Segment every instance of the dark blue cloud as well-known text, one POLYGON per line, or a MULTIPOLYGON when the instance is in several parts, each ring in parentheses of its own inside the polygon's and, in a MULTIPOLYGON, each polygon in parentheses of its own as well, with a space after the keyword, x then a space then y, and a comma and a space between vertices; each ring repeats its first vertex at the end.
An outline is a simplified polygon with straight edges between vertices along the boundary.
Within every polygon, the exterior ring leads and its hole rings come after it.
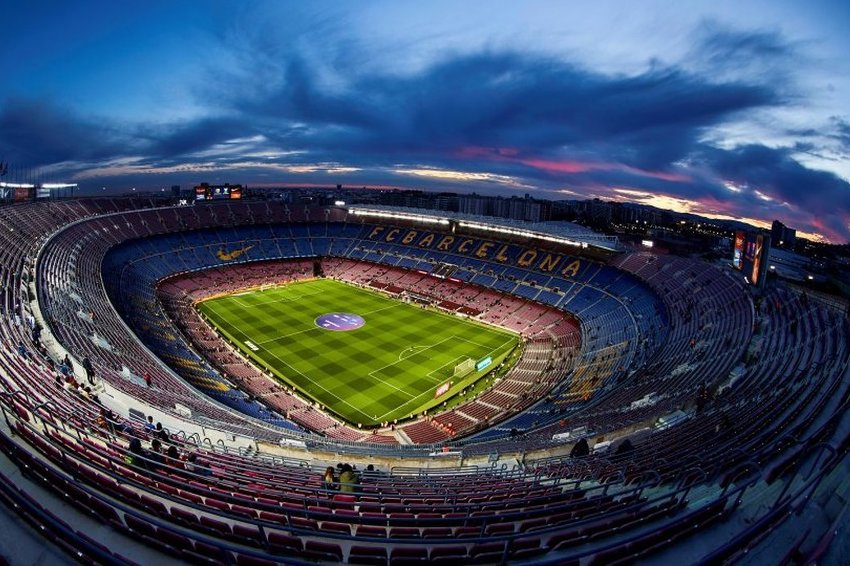
POLYGON ((204 118, 189 122, 153 127, 145 127, 141 135, 147 138, 148 144, 147 153, 152 157, 166 160, 188 155, 205 150, 215 145, 228 140, 252 135, 257 131, 251 123, 242 119, 227 117, 216 117, 214 118, 204 118))
MULTIPOLYGON (((446 59, 413 76, 354 76, 341 93, 325 94, 307 65, 295 61, 288 66, 282 88, 259 101, 251 100, 247 111, 261 117, 314 125, 304 143, 334 151, 358 150, 367 161, 369 152, 396 155, 403 152, 440 154, 463 146, 510 146, 526 152, 591 151, 635 166, 654 168, 682 158, 706 128, 728 119, 735 113, 780 102, 770 87, 756 84, 719 84, 673 69, 653 70, 635 77, 608 77, 549 57, 490 52, 446 59)), ((233 110, 245 108, 240 101, 233 101, 233 110)))
POLYGON ((785 213, 796 216, 798 221, 803 222, 815 232, 828 228, 831 236, 839 236, 846 239, 850 231, 850 183, 830 172, 812 169, 804 165, 793 156, 797 148, 772 148, 756 144, 751 144, 728 150, 707 147, 702 149, 700 157, 706 166, 724 179, 748 186, 775 200, 773 206, 762 200, 761 206, 768 208, 790 204, 799 211, 785 213))
POLYGON ((789 148, 770 148, 763 145, 751 144, 728 150, 709 148, 703 148, 701 155, 707 165, 719 175, 726 179, 751 186, 781 200, 795 203, 813 212, 821 212, 839 207, 850 211, 850 184, 832 173, 810 169, 794 158, 789 148))
MULTIPOLYGON (((252 138, 251 150, 273 156, 262 160, 269 168, 240 169, 241 180, 274 181, 274 166, 332 163, 362 169, 337 179, 322 173, 297 177, 310 182, 366 184, 401 183, 463 189, 459 182, 402 177, 393 173, 394 166, 427 167, 502 175, 531 187, 596 191, 601 187, 631 187, 694 200, 709 199, 745 216, 760 206, 763 218, 788 216, 790 207, 820 215, 832 234, 848 234, 845 218, 831 210, 831 202, 850 210, 848 184, 834 174, 808 168, 793 155, 818 152, 817 129, 798 132, 804 143, 779 149, 753 144, 723 150, 706 142, 706 132, 752 113, 790 103, 790 90, 771 70, 782 60, 796 57, 795 49, 774 32, 742 33, 708 25, 700 33, 701 57, 690 66, 655 66, 632 76, 607 74, 549 55, 490 50, 446 56, 412 73, 365 71, 349 64, 352 58, 341 57, 333 63, 333 80, 295 48, 271 49, 266 37, 257 36, 256 60, 246 62, 247 69, 264 68, 255 81, 244 83, 221 69, 214 81, 230 87, 201 90, 200 106, 216 109, 197 119, 165 124, 123 124, 78 116, 44 102, 9 99, 0 108, 0 155, 36 166, 61 162, 109 162, 132 156, 136 167, 172 167, 200 162, 237 166, 251 160, 225 147, 234 139, 252 138), (774 201, 761 200, 753 191, 731 192, 722 185, 727 180, 760 190, 774 201), (763 72, 740 73, 754 64, 763 64, 763 72), (588 168, 558 167, 559 163, 589 164, 588 168)), ((833 139, 850 148, 850 124, 836 118, 833 139)), ((204 173, 172 173, 175 179, 203 180, 204 173)), ((241 55, 251 57, 250 44, 241 55)), ((499 181, 482 181, 496 188, 499 181)))
POLYGON ((49 101, 12 98, 0 104, 0 156, 13 163, 25 166, 47 165, 66 161, 106 159, 129 150, 125 139, 117 125, 82 117, 49 101))

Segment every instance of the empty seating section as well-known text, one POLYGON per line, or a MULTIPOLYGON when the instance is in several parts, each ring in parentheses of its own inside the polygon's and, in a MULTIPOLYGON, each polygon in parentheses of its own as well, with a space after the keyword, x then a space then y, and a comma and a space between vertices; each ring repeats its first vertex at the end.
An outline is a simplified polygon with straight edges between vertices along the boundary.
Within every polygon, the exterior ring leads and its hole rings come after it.
MULTIPOLYGON (((0 207, 0 270, 4 318, 0 319, 0 404, 6 417, 0 433, 0 450, 31 479, 89 517, 162 553, 163 560, 236 564, 343 562, 355 564, 466 563, 610 564, 679 549, 681 562, 698 562, 704 555, 741 556, 764 535, 755 526, 779 529, 791 514, 771 503, 780 496, 803 505, 809 491, 841 458, 829 459, 809 475, 796 472, 825 442, 846 451, 850 325, 846 315, 785 287, 768 290, 754 302, 736 278, 717 268, 682 258, 626 253, 606 265, 587 261, 572 278, 368 239, 373 226, 354 222, 341 210, 251 202, 173 208, 138 199, 94 199, 0 207), (219 341, 191 308, 191 302, 208 294, 313 276, 313 257, 320 257, 325 275, 395 293, 414 293, 442 307, 523 333, 525 354, 500 382, 452 411, 400 426, 399 436, 431 447, 417 453, 397 444, 399 437, 353 431, 316 410, 257 371, 219 341), (89 356, 100 378, 146 403, 172 413, 177 403, 192 410, 192 420, 256 438, 260 452, 243 453, 183 434, 167 434, 163 441, 196 460, 143 460, 129 451, 131 437, 148 447, 155 434, 129 420, 99 421, 101 406, 89 394, 63 383, 28 329, 36 271, 38 304, 56 338, 78 359, 89 356), (336 449, 361 467, 369 460, 345 453, 360 444, 381 457, 380 472, 361 471, 361 484, 354 494, 325 490, 319 463, 271 454, 275 444, 293 437, 336 449), (160 355, 187 370, 182 380, 161 366, 131 334, 113 309, 160 355), (435 467, 423 454, 437 445, 473 464, 435 467), (586 457, 567 456, 576 436, 588 436, 595 445, 586 457), (678 419, 657 427, 655 418, 676 413, 678 419), (707 537, 702 545, 678 544, 696 536, 707 537), (516 415, 492 427, 509 409, 516 415), (153 388, 140 378, 148 372, 153 388)), ((128 562, 29 502, 26 507, 57 528, 68 549, 117 563, 128 562)))
MULTIPOLYGON (((632 315, 667 332, 646 332, 641 335, 631 365, 623 365, 618 345, 608 337, 614 332, 610 327, 583 325, 583 349, 571 381, 564 381, 545 403, 482 434, 481 439, 497 438, 508 430, 551 423, 543 429, 550 436, 573 428, 599 433, 634 425, 658 415, 668 413, 692 400, 701 386, 723 379, 741 357, 749 342, 753 321, 752 303, 737 281, 713 267, 674 257, 641 255, 635 275, 641 277, 663 297, 667 305, 663 312, 647 305, 632 315), (600 388, 600 379, 613 375, 590 406, 585 402, 590 392, 600 388), (652 271, 648 273, 645 258, 651 258, 652 271)), ((623 269, 637 264, 631 254, 617 260, 623 269)), ((546 445, 547 434, 540 434, 534 440, 536 446, 546 445)), ((602 314, 602 320, 615 324, 628 316, 607 318, 602 314)))

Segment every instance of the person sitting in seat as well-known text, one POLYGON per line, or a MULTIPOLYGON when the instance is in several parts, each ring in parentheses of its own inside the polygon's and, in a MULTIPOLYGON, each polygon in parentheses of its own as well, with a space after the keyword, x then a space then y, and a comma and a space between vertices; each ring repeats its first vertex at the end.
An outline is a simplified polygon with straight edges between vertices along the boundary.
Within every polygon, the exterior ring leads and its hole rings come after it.
POLYGON ((347 463, 343 465, 342 472, 339 477, 339 482, 340 486, 339 488, 340 492, 349 493, 357 492, 360 480, 358 476, 350 464, 347 463))
POLYGON ((334 476, 335 468, 332 466, 328 466, 324 474, 323 479, 323 489, 328 490, 337 490, 339 487, 335 475, 334 476))
POLYGON ((167 430, 164 429, 161 422, 157 422, 155 428, 154 435, 162 441, 168 442, 170 439, 167 430))
POLYGON ((198 457, 196 453, 192 452, 187 456, 185 465, 184 466, 187 471, 193 474, 201 476, 209 476, 212 474, 212 470, 207 465, 205 461, 198 457))
POLYGON ((125 458, 125 462, 131 465, 146 468, 146 451, 142 448, 141 441, 137 438, 134 437, 129 440, 128 453, 125 458))
POLYGON ((154 471, 160 470, 164 463, 164 457, 162 453, 162 446, 161 442, 158 438, 154 438, 151 442, 151 447, 147 454, 147 461, 146 463, 149 470, 154 471))
POLYGON ((166 465, 177 470, 183 470, 184 466, 178 449, 175 445, 170 445, 167 450, 164 456, 164 461, 166 465))

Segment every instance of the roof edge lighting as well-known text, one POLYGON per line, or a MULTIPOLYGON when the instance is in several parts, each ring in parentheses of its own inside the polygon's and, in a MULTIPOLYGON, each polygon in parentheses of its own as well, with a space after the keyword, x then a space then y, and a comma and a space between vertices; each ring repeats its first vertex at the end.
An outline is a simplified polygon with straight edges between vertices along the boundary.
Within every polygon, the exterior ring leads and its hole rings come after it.
POLYGON ((75 183, 45 183, 41 185, 41 188, 48 189, 76 188, 78 185, 75 183))
POLYGON ((35 188, 35 184, 23 183, 16 183, 0 182, 0 187, 5 188, 35 188))
POLYGON ((449 220, 444 218, 439 218, 431 216, 392 212, 372 210, 356 208, 350 208, 348 213, 358 216, 369 216, 385 218, 405 220, 421 222, 444 225, 449 225, 449 220))
POLYGON ((541 230, 534 230, 517 226, 511 226, 499 223, 457 218, 450 213, 449 217, 445 217, 426 214, 419 214, 408 209, 401 211, 363 207, 350 207, 347 212, 355 216, 371 217, 402 220, 447 226, 454 220, 457 226, 480 231, 539 240, 584 249, 591 247, 611 251, 618 251, 618 243, 616 237, 592 235, 588 240, 582 237, 572 238, 561 236, 541 230))
POLYGON ((543 233, 502 226, 485 224, 476 222, 465 221, 458 222, 459 227, 471 228, 484 231, 504 234, 521 237, 538 239, 550 242, 584 248, 588 248, 588 243, 586 242, 563 238, 543 233))

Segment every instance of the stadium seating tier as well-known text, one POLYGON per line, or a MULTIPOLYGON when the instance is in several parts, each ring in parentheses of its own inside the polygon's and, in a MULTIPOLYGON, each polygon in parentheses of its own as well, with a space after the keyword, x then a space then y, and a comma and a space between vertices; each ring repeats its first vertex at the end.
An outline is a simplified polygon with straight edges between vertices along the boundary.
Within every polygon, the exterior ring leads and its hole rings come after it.
MULTIPOLYGON (((0 498, 77 559, 97 563, 137 563, 145 545, 164 560, 233 564, 408 564, 428 561, 485 564, 614 564, 643 560, 681 563, 743 561, 801 563, 821 558, 825 531, 802 530, 794 519, 840 488, 850 445, 847 378, 849 324, 845 313, 787 287, 772 288, 756 299, 728 272, 690 259, 627 253, 605 265, 588 260, 571 278, 368 238, 376 225, 350 221, 344 209, 292 207, 266 201, 177 208, 142 199, 94 199, 0 206, 0 270, 4 318, 0 322, 0 404, 4 412, 0 450, 24 475, 0 478, 0 498), (212 399, 159 363, 130 330, 182 335, 196 323, 186 311, 177 330, 167 313, 187 308, 178 300, 227 280, 219 255, 253 246, 238 256, 240 274, 254 282, 304 277, 318 255, 327 274, 439 297, 447 306, 526 333, 529 354, 511 377, 464 408, 402 427, 407 436, 442 448, 430 457, 370 435, 323 438, 301 428, 329 429, 319 412, 293 425, 284 413, 307 412, 265 382, 269 410, 262 409, 211 369, 217 364, 245 382, 255 379, 249 368, 223 355, 216 361, 214 340, 194 342, 208 348, 200 355, 170 343, 158 353, 188 367, 219 396, 212 399), (194 422, 255 440, 250 450, 175 430, 160 433, 144 426, 136 412, 103 419, 101 403, 57 374, 62 361, 32 337, 30 320, 47 322, 52 337, 78 362, 87 355, 109 391, 121 391, 146 409, 177 418, 176 405, 190 409, 194 422), (361 470, 358 490, 349 493, 325 489, 319 457, 330 446, 342 460, 379 464, 376 472, 361 470), (489 410, 537 387, 546 367, 555 370, 550 382, 513 417, 458 440, 445 433, 468 420, 485 420, 489 410), (282 439, 310 439, 302 460, 273 449, 282 439), (149 446, 155 438, 176 449, 179 459, 133 448, 135 439, 149 446), (589 454, 568 454, 578 438, 590 439, 589 454), (453 274, 448 280, 429 276, 434 271, 453 274), (73 508, 81 520, 62 519, 73 508)), ((79 363, 70 371, 83 381, 79 363)))

